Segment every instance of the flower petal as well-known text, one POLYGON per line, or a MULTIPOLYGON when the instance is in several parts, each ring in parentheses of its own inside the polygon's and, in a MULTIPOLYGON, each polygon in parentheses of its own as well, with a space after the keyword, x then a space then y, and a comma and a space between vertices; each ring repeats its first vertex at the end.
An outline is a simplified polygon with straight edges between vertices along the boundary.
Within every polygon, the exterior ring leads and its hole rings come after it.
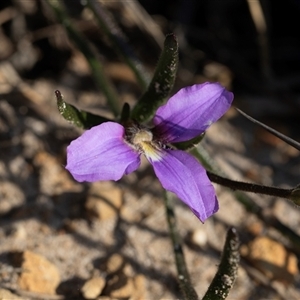
POLYGON ((166 150, 160 154, 162 154, 160 160, 152 160, 148 158, 153 166, 156 174, 162 185, 165 189, 174 193, 185 203, 186 203, 198 218, 203 222, 218 210, 218 203, 213 185, 208 178, 205 170, 193 156, 185 152, 178 150, 166 150))
POLYGON ((91 182, 102 180, 118 180, 125 174, 129 174, 138 168, 140 164, 139 154, 124 142, 124 127, 117 123, 111 122, 105 122, 86 131, 77 139, 71 142, 67 149, 67 164, 66 168, 78 182, 86 181, 91 182))
POLYGON ((155 125, 154 132, 167 143, 174 142, 180 142, 189 140, 203 133, 209 126, 220 118, 229 108, 233 100, 233 94, 227 90, 218 83, 207 83, 194 85, 190 87, 184 88, 171 97, 165 105, 160 107, 157 111, 153 121, 155 125))

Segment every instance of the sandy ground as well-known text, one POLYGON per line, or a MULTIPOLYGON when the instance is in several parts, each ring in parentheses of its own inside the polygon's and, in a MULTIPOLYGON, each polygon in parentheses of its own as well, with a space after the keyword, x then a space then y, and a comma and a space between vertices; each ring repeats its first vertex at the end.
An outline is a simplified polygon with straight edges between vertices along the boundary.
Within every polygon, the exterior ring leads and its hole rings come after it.
MULTIPOLYGON (((118 182, 105 182, 89 184, 78 184, 64 168, 67 145, 82 132, 66 122, 58 113, 54 92, 57 88, 64 94, 66 101, 94 112, 109 115, 103 95, 93 89, 88 68, 82 55, 72 47, 68 61, 56 77, 51 75, 31 79, 22 75, 12 57, 19 59, 36 48, 27 45, 24 38, 24 49, 10 53, 0 64, 0 272, 0 287, 24 299, 87 299, 82 287, 90 278, 103 278, 103 290, 92 294, 99 299, 180 299, 181 295, 177 283, 173 252, 168 230, 162 198, 162 190, 149 164, 145 160, 138 171, 123 178, 118 182), (39 281, 44 274, 39 271, 32 277, 25 277, 31 265, 43 264, 50 278, 39 281)), ((300 299, 300 281, 298 269, 300 222, 299 208, 285 200, 274 197, 248 194, 259 206, 263 216, 259 218, 253 213, 247 212, 244 206, 236 200, 235 194, 226 188, 215 185, 220 204, 220 211, 203 224, 174 196, 175 209, 179 231, 182 237, 184 252, 191 279, 200 298, 205 292, 217 269, 228 227, 235 227, 241 239, 241 261, 236 282, 227 299, 300 299), (295 236, 294 240, 289 239, 288 230, 295 236)), ((243 118, 232 108, 223 118, 209 129, 201 145, 206 149, 213 159, 229 178, 239 180, 287 188, 299 184, 300 153, 243 118)), ((278 103, 267 97, 260 101, 254 96, 238 91, 234 104, 294 138, 299 139, 296 122, 297 115, 289 103, 278 103), (281 118, 276 117, 281 110, 281 118)), ((108 61, 105 66, 118 85, 121 100, 133 104, 139 91, 124 64, 108 61)), ((203 76, 196 77, 187 83, 203 81, 203 76)), ((27 56, 27 69, 33 68, 28 61, 31 56, 27 56)), ((52 56, 53 64, 58 64, 56 57, 52 56)), ((176 89, 184 83, 180 79, 176 89)), ((93 291, 91 286, 85 290, 93 291)))

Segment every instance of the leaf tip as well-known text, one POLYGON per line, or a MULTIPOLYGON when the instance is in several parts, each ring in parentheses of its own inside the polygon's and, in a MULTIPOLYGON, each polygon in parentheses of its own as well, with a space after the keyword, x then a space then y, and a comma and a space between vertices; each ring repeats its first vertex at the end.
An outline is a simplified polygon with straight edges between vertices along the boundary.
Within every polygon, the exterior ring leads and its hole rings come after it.
POLYGON ((166 46, 170 48, 171 47, 176 47, 174 48, 178 49, 178 41, 176 35, 173 33, 169 33, 168 35, 167 33, 164 44, 165 48, 166 46))

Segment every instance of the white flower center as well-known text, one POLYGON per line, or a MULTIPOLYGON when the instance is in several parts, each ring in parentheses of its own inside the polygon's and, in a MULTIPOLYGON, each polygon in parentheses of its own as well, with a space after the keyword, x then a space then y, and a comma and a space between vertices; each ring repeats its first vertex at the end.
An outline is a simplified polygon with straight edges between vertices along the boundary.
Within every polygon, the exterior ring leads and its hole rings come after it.
POLYGON ((145 129, 141 129, 143 130, 140 130, 136 133, 135 134, 132 140, 132 143, 140 148, 141 150, 148 159, 150 158, 152 161, 156 161, 162 159, 161 152, 158 146, 153 140, 153 135, 151 131, 145 129))
POLYGON ((145 142, 149 142, 153 141, 153 136, 152 132, 144 129, 139 131, 138 131, 133 138, 133 144, 138 145, 140 145, 145 142))

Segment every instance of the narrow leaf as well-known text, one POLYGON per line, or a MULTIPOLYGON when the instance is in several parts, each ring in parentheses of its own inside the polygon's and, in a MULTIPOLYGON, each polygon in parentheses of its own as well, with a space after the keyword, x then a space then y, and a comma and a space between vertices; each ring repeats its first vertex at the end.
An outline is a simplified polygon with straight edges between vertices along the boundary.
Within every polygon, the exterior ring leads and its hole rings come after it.
POLYGON ((163 104, 170 93, 173 87, 175 80, 178 64, 178 44, 176 36, 173 34, 167 34, 164 44, 164 48, 159 59, 153 78, 147 90, 144 94, 139 100, 132 112, 132 118, 139 122, 144 122, 151 118, 155 113, 156 109, 163 104))
POLYGON ((239 252, 239 244, 240 244, 237 232, 235 228, 230 228, 227 233, 226 239, 220 264, 218 270, 202 300, 222 300, 226 299, 235 281, 237 274, 240 257, 239 252))
POLYGON ((104 122, 110 121, 110 120, 101 116, 98 116, 85 111, 78 110, 76 107, 65 102, 62 95, 60 91, 56 90, 55 93, 57 99, 57 103, 58 109, 60 113, 65 119, 79 128, 88 129, 94 126, 96 126, 104 122))
POLYGON ((129 104, 125 102, 123 106, 120 119, 120 123, 122 123, 123 124, 128 122, 130 118, 130 108, 129 104))

